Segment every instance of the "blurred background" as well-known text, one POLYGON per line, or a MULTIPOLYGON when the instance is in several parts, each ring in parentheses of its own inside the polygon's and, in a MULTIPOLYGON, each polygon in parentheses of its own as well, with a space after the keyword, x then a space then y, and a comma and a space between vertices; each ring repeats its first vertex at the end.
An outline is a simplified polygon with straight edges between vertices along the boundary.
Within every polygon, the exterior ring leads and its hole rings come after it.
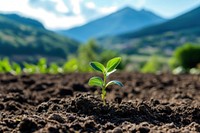
POLYGON ((183 73, 200 74, 200 0, 117 0, 24 0, 17 1, 15 0, 0 0, 0 73, 10 73, 15 74, 28 73, 32 74, 37 73, 50 73, 54 74, 66 72, 90 72, 92 71, 89 65, 89 61, 98 61, 105 64, 110 59, 117 56, 122 56, 122 62, 118 68, 124 71, 130 71, 148 73, 171 73, 178 74, 183 73))

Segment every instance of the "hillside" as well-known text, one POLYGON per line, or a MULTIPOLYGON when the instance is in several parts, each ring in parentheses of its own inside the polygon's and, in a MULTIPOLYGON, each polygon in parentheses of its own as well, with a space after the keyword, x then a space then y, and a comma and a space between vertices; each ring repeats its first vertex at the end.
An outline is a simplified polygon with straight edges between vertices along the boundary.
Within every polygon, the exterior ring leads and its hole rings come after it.
POLYGON ((131 38, 144 36, 156 34, 160 34, 166 32, 172 31, 174 32, 184 30, 186 30, 200 28, 200 21, 199 17, 200 11, 200 7, 198 7, 186 13, 175 18, 170 20, 163 23, 148 27, 138 31, 137 32, 133 31, 132 32, 120 35, 119 37, 124 38, 131 38))
POLYGON ((133 9, 129 7, 127 7, 109 15, 93 21, 86 24, 82 26, 73 28, 68 30, 59 31, 59 33, 63 34, 64 35, 69 36, 73 38, 81 41, 85 41, 89 39, 89 38, 93 38, 110 35, 115 35, 131 31, 135 31, 139 29, 143 28, 150 25, 160 23, 164 21, 164 19, 149 11, 145 10, 138 11, 133 9))
POLYGON ((185 43, 191 42, 192 43, 200 43, 200 21, 199 17, 200 11, 200 7, 197 8, 192 10, 186 13, 175 18, 159 24, 152 26, 147 27, 140 30, 127 33, 116 36, 113 36, 101 38, 98 39, 99 44, 105 47, 109 48, 113 48, 118 50, 123 53, 134 54, 145 54, 149 55, 156 54, 171 55, 174 49, 179 46, 185 43))
POLYGON ((39 22, 35 20, 24 18, 17 15, 11 15, 1 14, 0 17, 0 57, 4 57, 7 56, 16 60, 24 61, 24 60, 32 58, 33 60, 41 56, 49 58, 58 58, 65 59, 67 55, 76 51, 78 46, 78 42, 57 34, 53 32, 46 30, 43 25, 39 22))
POLYGON ((44 29, 44 28, 43 24, 42 24, 36 20, 28 18, 22 17, 16 14, 0 14, 0 16, 8 19, 19 23, 25 25, 37 28, 41 28, 44 29))

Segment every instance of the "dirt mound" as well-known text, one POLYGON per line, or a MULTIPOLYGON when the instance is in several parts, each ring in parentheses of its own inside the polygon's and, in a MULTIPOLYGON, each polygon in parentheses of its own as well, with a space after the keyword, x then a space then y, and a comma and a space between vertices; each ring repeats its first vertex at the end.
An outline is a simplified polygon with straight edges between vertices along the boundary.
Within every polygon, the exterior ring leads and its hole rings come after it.
POLYGON ((13 76, 8 74, 0 75, 0 132, 69 132, 112 132, 116 133, 127 132, 139 132, 144 133, 153 132, 200 132, 200 96, 199 92, 200 86, 200 76, 196 75, 181 75, 177 76, 168 74, 157 75, 130 73, 119 73, 111 76, 111 79, 119 79, 125 86, 122 88, 118 88, 117 86, 113 86, 107 89, 108 93, 106 106, 104 106, 99 94, 100 92, 99 88, 91 87, 87 85, 88 80, 93 74, 87 74, 73 73, 75 74, 59 75, 31 75, 13 76))

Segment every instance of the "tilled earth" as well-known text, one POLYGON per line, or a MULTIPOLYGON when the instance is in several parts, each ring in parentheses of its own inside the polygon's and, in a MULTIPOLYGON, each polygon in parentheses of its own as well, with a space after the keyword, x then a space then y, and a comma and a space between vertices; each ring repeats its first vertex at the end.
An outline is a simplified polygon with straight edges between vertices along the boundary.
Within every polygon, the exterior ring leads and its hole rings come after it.
POLYGON ((107 132, 120 133, 125 132, 142 133, 171 132, 176 133, 183 132, 187 133, 192 132, 200 132, 200 75, 179 75, 163 74, 157 75, 133 73, 119 73, 111 75, 110 79, 116 79, 120 81, 125 85, 122 89, 117 86, 112 86, 107 89, 107 104, 104 106, 100 97, 100 89, 95 87, 89 87, 87 84, 89 78, 96 74, 84 73, 71 73, 73 74, 59 75, 27 75, 15 76, 8 74, 0 74, 0 133, 21 132, 27 133, 34 132, 49 132, 53 133, 80 132, 107 132))

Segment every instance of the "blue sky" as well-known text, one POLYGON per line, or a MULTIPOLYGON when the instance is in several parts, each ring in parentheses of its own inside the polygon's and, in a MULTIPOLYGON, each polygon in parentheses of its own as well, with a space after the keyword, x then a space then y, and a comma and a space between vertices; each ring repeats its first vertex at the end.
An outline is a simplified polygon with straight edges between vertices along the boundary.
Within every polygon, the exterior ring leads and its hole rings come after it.
POLYGON ((17 0, 0 0, 0 12, 7 13, 16 13, 32 18, 36 19, 40 21, 44 24, 46 28, 51 29, 65 29, 73 27, 79 25, 81 25, 87 22, 111 13, 116 11, 121 8, 128 6, 132 7, 138 10, 140 10, 144 8, 153 12, 165 18, 172 18, 190 10, 196 7, 200 6, 200 0, 17 0))

